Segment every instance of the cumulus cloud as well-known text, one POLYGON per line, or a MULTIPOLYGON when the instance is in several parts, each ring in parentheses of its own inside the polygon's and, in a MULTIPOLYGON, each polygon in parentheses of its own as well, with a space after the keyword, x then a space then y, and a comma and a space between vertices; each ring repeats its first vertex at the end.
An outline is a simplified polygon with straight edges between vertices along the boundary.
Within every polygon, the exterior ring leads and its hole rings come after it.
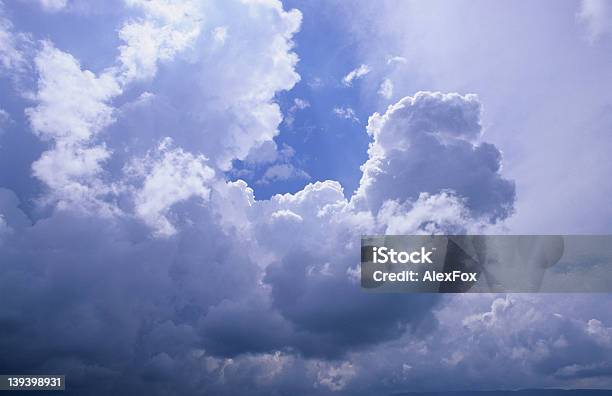
POLYGON ((422 92, 412 97, 407 97, 390 106, 384 114, 375 113, 369 120, 367 129, 373 141, 368 150, 369 160, 362 166, 363 174, 354 202, 376 211, 389 199, 417 198, 422 191, 437 194, 444 190, 452 190, 464 199, 467 207, 477 216, 487 216, 492 219, 506 218, 511 212, 514 199, 514 184, 500 176, 501 153, 495 146, 479 141, 482 128, 480 122, 481 107, 476 95, 465 95, 422 92))
MULTIPOLYGON (((132 4, 143 13, 143 17, 124 26, 124 43, 117 67, 127 79, 147 79, 143 82, 148 91, 157 96, 146 107, 127 109, 114 127, 118 130, 129 129, 135 140, 158 141, 166 136, 171 136, 179 146, 187 146, 204 154, 213 166, 224 171, 230 170, 232 160, 244 160, 253 149, 273 140, 282 121, 282 113, 274 98, 279 91, 290 89, 300 78, 294 69, 299 57, 292 51, 294 34, 298 31, 302 16, 298 10, 285 11, 280 2, 245 2, 233 1, 212 3, 188 2, 178 5, 145 1, 138 2, 132 4), (149 114, 149 122, 139 127, 134 123, 145 113, 149 114), (181 129, 176 128, 176 114, 181 114, 181 129), (209 36, 211 31, 216 32, 216 39, 209 36), (158 64, 164 64, 163 70, 158 70, 158 64)), ((129 149, 147 151, 136 144, 131 144, 129 149)))
POLYGON ((357 80, 362 78, 371 71, 370 67, 368 65, 362 64, 357 68, 351 71, 345 76, 344 76, 342 81, 346 86, 350 86, 352 85, 354 80, 357 80))
MULTIPOLYGON (((418 295, 405 300, 393 295, 361 293, 356 276, 360 256, 359 235, 392 232, 420 233, 463 232, 478 222, 465 197, 448 190, 429 189, 415 196, 410 187, 396 188, 386 197, 365 187, 348 200, 338 181, 315 182, 294 194, 277 195, 268 200, 257 200, 245 181, 228 182, 203 156, 188 151, 166 138, 158 147, 128 161, 119 179, 109 184, 118 197, 107 202, 118 207, 119 215, 103 216, 98 212, 82 212, 70 205, 56 206, 50 216, 33 224, 24 221, 15 199, 0 200, 4 226, 16 231, 4 233, 0 256, 6 258, 0 283, 3 303, 0 315, 6 335, 1 340, 0 368, 60 369, 72 377, 75 390, 96 387, 101 394, 126 388, 134 392, 153 391, 160 382, 174 385, 182 394, 197 394, 202 385, 220 395, 245 386, 266 395, 272 389, 287 389, 288 393, 354 391, 368 369, 366 354, 406 338, 416 345, 439 326, 435 313, 442 299, 435 295, 418 295), (31 321, 18 313, 45 310, 31 321), (28 335, 28 354, 19 349, 23 335, 28 335), (17 288, 26 282, 38 284, 36 290, 17 288), (38 271, 43 262, 50 271, 38 271), (68 331, 62 323, 75 323, 68 331), (380 206, 369 204, 380 198, 380 206)), ((431 127, 448 140, 474 141, 479 135, 479 104, 475 97, 424 93, 401 101, 384 116, 374 115, 369 126, 373 141, 364 173, 372 160, 397 159, 386 143, 391 136, 400 143, 431 127), (395 123, 394 109, 410 105, 410 122, 395 123)), ((81 69, 74 59, 49 46, 49 65, 63 65, 55 70, 92 87, 81 112, 69 101, 52 101, 66 115, 77 114, 81 117, 42 123, 47 95, 40 94, 41 105, 31 110, 40 135, 85 150, 99 134, 99 125, 112 121, 112 112, 107 112, 100 77, 81 69)), ((476 164, 489 158, 457 156, 455 165, 476 164)), ((444 356, 446 366, 459 366, 462 360, 459 354, 444 356)), ((96 174, 100 160, 74 168, 96 174)), ((403 168, 384 168, 390 178, 402 177, 403 168)), ((131 106, 148 105, 157 95, 138 98, 131 106)), ((473 178, 475 188, 487 188, 488 177, 473 178)), ((440 147, 423 145, 421 156, 440 147)), ((78 153, 80 158, 99 158, 90 153, 78 153)), ((375 174, 364 182, 377 183, 375 174)), ((417 362, 403 363, 415 368, 417 362)))
POLYGON ((115 186, 121 185, 121 174, 108 168, 118 169, 134 155, 145 155, 152 144, 170 135, 181 146, 188 144, 192 150, 210 157, 209 166, 227 171, 233 159, 244 159, 255 150, 263 147, 275 150, 273 138, 282 119, 279 107, 272 101, 277 91, 290 88, 300 79, 293 69, 298 57, 291 50, 291 37, 299 27, 301 16, 298 11, 285 12, 279 2, 245 4, 233 2, 207 6, 199 2, 170 3, 163 1, 145 1, 129 0, 127 6, 139 12, 136 18, 128 20, 119 31, 119 38, 123 41, 115 64, 98 73, 82 69, 78 60, 47 41, 42 42, 35 58, 38 82, 34 97, 36 105, 26 111, 34 132, 52 145, 32 167, 34 175, 46 184, 51 192, 44 202, 78 206, 88 210, 113 212, 112 201, 118 199, 115 186), (201 33, 207 24, 222 25, 226 31, 232 31, 223 48, 219 48, 201 33), (136 82, 145 85, 146 89, 137 101, 127 103, 118 111, 112 102, 124 93, 127 87, 136 82), (159 63, 167 64, 165 79, 178 75, 192 78, 181 86, 158 84, 156 79, 159 63), (152 124, 131 124, 143 114, 148 114, 152 124), (181 129, 176 129, 174 116, 178 113, 192 115, 181 120, 181 129), (259 19, 266 15, 276 20, 273 24, 261 25, 259 19), (242 62, 237 62, 233 53, 242 52, 242 62), (223 65, 232 64, 235 70, 230 74, 223 65), (238 84, 232 75, 244 76, 238 84), (244 18, 235 18, 236 11, 244 18), (255 41, 244 38, 259 37, 255 41), (180 103, 181 109, 174 108, 180 103))
MULTIPOLYGON (((605 386, 610 380, 602 378, 595 369, 589 374, 585 371, 571 378, 563 374, 579 367, 605 367, 612 351, 608 348, 601 348, 593 335, 589 334, 589 316, 594 313, 579 314, 580 310, 599 299, 592 296, 523 296, 472 295, 459 298, 449 298, 435 314, 440 324, 435 331, 427 335, 424 340, 404 340, 390 344, 384 349, 391 355, 396 352, 386 366, 387 373, 383 373, 383 366, 367 363, 368 355, 352 361, 359 374, 366 375, 364 383, 379 375, 384 375, 390 385, 388 391, 396 390, 398 383, 416 385, 430 391, 438 391, 451 388, 468 389, 514 389, 516 384, 523 388, 544 387, 572 387, 605 386), (560 310, 566 313, 567 317, 554 315, 560 310), (431 381, 432 372, 437 380, 431 381)), ((611 320, 606 312, 606 320, 611 320)))
POLYGON ((38 106, 27 111, 34 131, 42 138, 46 140, 57 140, 69 145, 87 141, 113 121, 112 114, 112 108, 105 102, 120 93, 120 88, 111 75, 103 74, 99 77, 87 70, 82 70, 78 61, 71 55, 55 48, 51 42, 43 42, 41 50, 35 60, 39 75, 38 92, 35 99, 40 102, 38 106))
POLYGON ((98 195, 106 193, 97 176, 102 172, 102 163, 111 155, 105 145, 95 141, 98 134, 114 121, 113 108, 107 103, 122 91, 112 75, 107 73, 97 76, 90 71, 81 69, 79 62, 69 54, 57 49, 49 42, 43 42, 42 47, 35 59, 36 68, 39 74, 38 87, 35 99, 38 103, 36 107, 25 109, 32 129, 41 139, 52 143, 52 148, 42 154, 41 158, 32 165, 33 173, 51 189, 53 199, 58 200, 60 205, 78 204, 88 207, 94 204, 98 195))

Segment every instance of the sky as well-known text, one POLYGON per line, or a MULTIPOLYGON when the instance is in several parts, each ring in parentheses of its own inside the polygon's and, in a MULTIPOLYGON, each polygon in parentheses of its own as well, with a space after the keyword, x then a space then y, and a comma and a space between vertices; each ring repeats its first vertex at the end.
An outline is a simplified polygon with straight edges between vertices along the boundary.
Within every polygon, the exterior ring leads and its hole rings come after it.
POLYGON ((143 0, 0 0, 0 373, 65 373, 71 394, 232 395, 365 395, 403 392, 535 388, 612 388, 612 297, 608 294, 385 295, 363 293, 359 286, 360 235, 455 233, 524 234, 612 234, 612 157, 612 3, 605 0, 312 1, 246 0, 201 1, 143 0))

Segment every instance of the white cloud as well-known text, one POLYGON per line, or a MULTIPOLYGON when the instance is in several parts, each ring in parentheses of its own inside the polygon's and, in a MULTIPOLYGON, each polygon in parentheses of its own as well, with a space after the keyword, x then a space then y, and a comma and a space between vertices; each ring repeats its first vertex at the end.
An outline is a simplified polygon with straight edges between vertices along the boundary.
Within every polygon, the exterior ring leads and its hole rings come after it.
POLYGON ((387 64, 390 65, 395 63, 398 64, 403 64, 407 63, 407 59, 405 57, 399 56, 392 56, 387 59, 387 64))
POLYGON ((355 112, 352 108, 348 107, 335 107, 333 110, 334 114, 339 117, 345 119, 349 120, 353 122, 359 122, 359 120, 355 113, 355 112))
POLYGON ((298 110, 298 109, 301 110, 310 107, 310 103, 306 100, 298 98, 295 98, 294 100, 294 104, 291 109, 298 110))
POLYGON ((129 6, 142 9, 144 13, 144 19, 126 23, 119 31, 119 37, 126 43, 120 47, 119 61, 121 65, 122 78, 126 81, 149 79, 156 75, 158 61, 170 61, 177 53, 192 45, 201 32, 201 23, 203 16, 201 8, 196 1, 174 2, 169 2, 161 0, 125 0, 129 6))
POLYGON ((27 114, 34 130, 43 140, 54 140, 61 141, 66 144, 76 144, 88 141, 113 121, 113 109, 107 102, 122 91, 112 75, 105 73, 98 76, 87 70, 82 70, 78 61, 71 55, 56 48, 49 42, 43 42, 41 50, 35 58, 35 63, 39 74, 38 89, 35 98, 39 103, 36 107, 28 109, 27 114))
POLYGON ((401 205, 396 201, 390 200, 385 202, 378 213, 377 220, 382 228, 381 234, 390 235, 407 235, 420 233, 433 234, 459 234, 466 231, 473 232, 479 231, 479 222, 471 216, 462 199, 448 192, 443 192, 436 195, 431 195, 427 193, 421 193, 416 201, 401 205))
POLYGON ((578 14, 578 19, 585 24, 588 32, 588 37, 591 43, 604 36, 612 35, 612 4, 606 0, 582 0, 578 14))
POLYGON ((393 93, 393 84, 391 80, 387 78, 380 85, 378 92, 378 94, 386 99, 390 99, 392 97, 393 93))
POLYGON ((26 110, 32 129, 40 138, 53 143, 52 148, 42 154, 41 158, 32 164, 33 174, 51 188, 51 200, 57 200, 64 205, 98 206, 94 203, 97 195, 107 192, 96 177, 102 172, 102 163, 111 155, 105 145, 93 142, 97 135, 114 121, 113 108, 107 103, 122 91, 112 75, 105 73, 98 76, 87 70, 82 70, 78 61, 70 55, 57 49, 49 42, 42 42, 42 48, 34 60, 39 75, 38 88, 35 99, 39 104, 26 110))
POLYGON ((205 201, 209 199, 210 185, 214 177, 214 170, 205 165, 206 159, 202 156, 196 156, 181 149, 172 147, 172 140, 168 138, 161 142, 156 151, 139 160, 135 160, 125 169, 131 178, 143 178, 142 186, 135 194, 135 209, 136 215, 152 228, 157 236, 166 237, 176 234, 176 229, 168 218, 168 214, 173 205, 195 197, 205 201))
POLYGON ((612 327, 607 327, 599 320, 595 318, 591 318, 587 323, 586 328, 587 333, 593 337, 597 342, 601 344, 605 347, 612 347, 612 327))
POLYGON ((362 64, 357 68, 349 72, 343 79, 343 83, 347 86, 351 86, 354 80, 360 79, 361 78, 370 72, 371 70, 368 65, 362 64))
POLYGON ((24 34, 15 32, 12 22, 5 16, 4 4, 0 0, 0 73, 7 73, 14 78, 14 73, 19 73, 24 71, 27 67, 26 57, 24 53, 25 47, 29 46, 30 42, 29 36, 24 34))

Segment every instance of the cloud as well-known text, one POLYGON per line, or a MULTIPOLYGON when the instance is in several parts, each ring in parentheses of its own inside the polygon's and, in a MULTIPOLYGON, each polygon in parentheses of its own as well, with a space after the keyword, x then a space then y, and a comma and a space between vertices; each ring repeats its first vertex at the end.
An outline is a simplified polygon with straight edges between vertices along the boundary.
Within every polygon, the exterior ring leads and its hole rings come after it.
POLYGON ((318 384, 332 391, 340 391, 344 389, 350 381, 357 373, 350 362, 345 361, 340 364, 320 363, 319 366, 320 368, 317 373, 318 384))
POLYGON ((386 99, 390 99, 392 97, 393 93, 393 84, 391 80, 387 78, 380 84, 378 92, 379 95, 386 99))
MULTIPOLYGON (((462 197, 446 192, 422 194, 412 199, 410 194, 384 201, 380 208, 362 207, 347 199, 338 181, 315 182, 294 194, 277 195, 268 200, 255 200, 253 192, 244 181, 228 182, 201 157, 166 141, 143 157, 134 157, 125 171, 123 191, 133 191, 133 206, 123 205, 122 215, 110 217, 76 211, 71 206, 57 207, 49 217, 32 224, 19 222, 16 199, 0 200, 0 210, 12 232, 4 235, 0 253, 4 263, 0 285, 3 297, 0 319, 2 325, 0 368, 49 370, 60 369, 70 377, 75 390, 94 389, 99 393, 155 393, 159 386, 168 386, 182 394, 197 394, 203 387, 215 394, 229 394, 246 387, 262 395, 281 388, 289 393, 342 392, 357 393, 375 384, 384 390, 388 383, 403 384, 442 371, 443 381, 454 383, 465 359, 465 351, 449 353, 466 339, 452 334, 457 324, 435 313, 445 306, 440 295, 417 295, 402 300, 393 295, 362 293, 354 276, 359 260, 359 235, 386 232, 455 232, 476 222, 462 197), (418 349, 433 338, 457 342, 434 350, 436 359, 424 359, 418 349), (401 382, 395 376, 398 359, 403 369, 401 382), (27 282, 38 287, 25 289, 17 286, 27 282)), ((412 102, 411 119, 421 125, 445 125, 444 133, 462 139, 475 139, 479 133, 479 103, 472 97, 426 93, 400 101, 398 107, 412 102)), ((379 130, 371 130, 374 146, 386 140, 390 124, 381 125, 379 130)), ((418 132, 403 123, 404 128, 394 129, 398 142, 418 132)), ((401 176, 401 169, 389 167, 390 176, 401 176)), ((592 321, 592 333, 606 334, 592 321)), ((486 318, 468 322, 481 327, 486 318)), ((419 155, 438 147, 423 146, 419 155)), ((451 313, 464 312, 468 309, 448 308, 451 313)), ((485 188, 487 177, 475 179, 485 188)), ((472 310, 467 317, 480 314, 472 310)))
POLYGON ((195 156, 178 148, 172 148, 172 140, 168 138, 160 143, 156 153, 150 153, 143 159, 135 159, 127 166, 126 171, 132 179, 143 178, 142 186, 135 194, 135 214, 152 228, 157 236, 167 237, 176 233, 176 229, 167 218, 167 214, 174 205, 194 197, 204 200, 208 200, 210 192, 208 185, 214 177, 214 170, 205 165, 206 159, 202 156, 195 156))
POLYGON ((357 205, 363 205, 377 212, 387 199, 414 199, 424 192, 437 194, 445 190, 452 190, 462 198, 475 217, 485 216, 491 219, 503 219, 511 213, 515 195, 513 183, 500 176, 501 154, 494 145, 479 142, 481 131, 480 119, 481 107, 476 95, 464 95, 421 92, 412 97, 406 97, 388 108, 385 114, 376 113, 370 117, 367 128, 368 132, 374 139, 368 150, 369 160, 362 166, 363 174, 357 194, 354 198, 357 205))
POLYGON ((298 58, 290 50, 292 46, 291 37, 299 27, 301 16, 297 11, 285 12, 279 2, 248 4, 228 2, 217 8, 205 6, 199 2, 174 3, 130 0, 127 5, 141 13, 138 17, 127 21, 118 32, 122 41, 116 63, 97 73, 82 69, 78 60, 47 41, 41 42, 35 58, 38 81, 34 106, 26 110, 33 132, 52 145, 32 166, 34 175, 48 186, 49 193, 42 201, 48 204, 73 205, 84 210, 116 213, 113 202, 119 198, 123 175, 117 171, 135 155, 145 156, 152 145, 170 135, 180 146, 188 144, 194 152, 206 155, 209 159, 209 166, 226 171, 234 159, 245 159, 249 154, 251 161, 262 152, 259 148, 275 148, 273 140, 281 119, 279 107, 272 101, 277 91, 290 88, 300 79, 293 69, 298 58), (233 32, 221 49, 200 34, 205 23, 225 26, 233 32), (136 82, 140 83, 146 99, 127 103, 118 110, 112 103, 136 82), (166 86, 156 80, 160 62, 166 65, 165 74, 160 79, 190 76, 191 81, 185 80, 183 85, 166 86), (235 73, 245 77, 238 83, 233 79, 222 64, 232 65, 235 73), (175 113, 192 114, 183 120, 178 131, 175 125, 175 113), (277 19, 274 24, 262 25, 258 21, 264 14, 277 19), (152 124, 132 124, 145 113, 152 124), (242 52, 241 62, 235 62, 235 51, 242 52), (246 16, 238 21, 233 14, 234 10, 246 16), (214 15, 216 20, 202 18, 207 13, 214 15), (257 41, 243 39, 258 36, 257 41), (211 90, 223 95, 210 95, 211 90), (174 108, 180 103, 181 109, 174 108))
POLYGON ((56 12, 65 9, 68 5, 68 0, 40 0, 38 1, 41 7, 46 11, 52 12, 56 12))
MULTIPOLYGON (((433 126, 445 146, 468 142, 473 150, 480 133, 480 106, 475 97, 426 93, 403 99, 384 115, 374 114, 368 128, 373 139, 360 193, 348 200, 338 181, 314 182, 298 192, 257 201, 245 181, 227 182, 224 173, 235 159, 274 158, 277 162, 263 176, 269 180, 308 176, 289 162, 294 150, 287 146, 277 147, 273 140, 282 117, 274 98, 279 90, 289 89, 298 81, 291 39, 299 27, 300 13, 284 11, 279 3, 219 3, 212 21, 184 20, 184 9, 157 2, 134 3, 144 14, 126 24, 117 62, 97 73, 84 69, 75 57, 44 41, 36 55, 37 89, 27 113, 33 132, 51 145, 33 165, 34 173, 50 190, 47 196, 60 202, 50 207, 49 214, 32 225, 13 199, 0 200, 3 230, 0 257, 6 262, 0 282, 3 298, 0 318, 5 337, 0 338, 0 368, 60 369, 72 378, 74 390, 98 388, 100 394, 114 392, 150 393, 164 382, 183 394, 198 393, 204 387, 220 395, 245 386, 266 395, 273 389, 287 389, 288 393, 351 390, 365 369, 357 364, 360 355, 408 336, 416 342, 438 327, 434 312, 441 302, 440 296, 420 295, 409 300, 362 293, 355 279, 359 257, 359 235, 396 231, 410 233, 463 231, 478 222, 467 195, 446 190, 444 175, 428 175, 441 188, 394 190, 369 172, 374 162, 399 160, 387 142, 411 139, 433 126), (222 47, 204 35, 191 38, 192 23, 229 27, 222 47), (408 122, 399 116, 403 107, 410 108, 408 122), (38 285, 30 290, 17 287, 25 283, 38 285), (140 36, 160 30, 164 33, 154 37, 140 36), (26 354, 16 346, 27 345, 26 354), (374 183, 381 193, 369 189, 374 183), (23 317, 22 312, 40 313, 23 317)), ((454 156, 458 167, 491 167, 489 156, 454 156)), ((488 188, 488 173, 480 172, 471 179, 474 194, 488 188)), ((439 145, 422 145, 412 156, 427 161, 432 151, 441 150, 439 145)), ((404 177, 404 167, 389 166, 384 173, 395 180, 404 177)), ((339 108, 337 115, 352 120, 357 119, 352 108, 339 108)), ((507 201, 492 201, 486 210, 501 210, 507 201)), ((307 101, 293 100, 294 111, 308 107, 307 101)), ((209 25, 197 27, 198 31, 211 32, 209 25)))
POLYGON ((97 76, 90 71, 81 69, 79 62, 71 55, 55 48, 51 42, 43 42, 42 47, 35 60, 36 66, 39 74, 38 89, 35 99, 39 101, 37 107, 26 110, 34 131, 44 140, 57 140, 67 145, 71 145, 88 141, 113 121, 113 109, 106 102, 121 92, 119 86, 112 75, 104 74, 97 76))
MULTIPOLYGON (((126 110, 113 128, 120 130, 129 129, 135 139, 149 143, 170 135, 179 146, 186 146, 205 155, 210 161, 210 165, 223 171, 230 171, 232 160, 243 160, 255 149, 272 140, 278 133, 278 127, 282 120, 282 114, 275 98, 278 92, 292 88, 300 78, 294 69, 299 57, 292 51, 293 36, 299 29, 302 15, 296 10, 284 11, 280 2, 246 2, 232 1, 207 4, 195 1, 174 5, 161 4, 154 7, 155 2, 136 2, 137 9, 143 10, 144 18, 124 25, 128 32, 117 67, 129 79, 148 77, 144 83, 147 90, 157 96, 146 108, 126 110), (210 32, 220 27, 227 31, 223 44, 203 32, 210 32), (147 125, 137 123, 145 112, 151 115, 147 125), (177 114, 182 114, 180 130, 175 127, 177 114), (164 64, 163 70, 158 70, 158 64, 164 64), (162 34, 155 33, 161 29, 162 34)), ((128 149, 146 152, 147 148, 132 144, 128 149)))
POLYGON ((307 180, 311 178, 309 174, 303 170, 297 168, 291 164, 286 163, 282 164, 277 164, 270 167, 266 170, 262 178, 258 183, 266 184, 277 181, 280 181, 298 178, 299 179, 305 179, 307 180))
POLYGON ((28 35, 14 31, 13 23, 7 17, 4 3, 0 0, 0 75, 4 74, 8 74, 15 79, 15 74, 19 74, 27 70, 27 57, 26 52, 28 51, 31 41, 28 35))
POLYGON ((9 114, 5 110, 0 108, 0 136, 3 133, 7 125, 9 125, 12 121, 12 120, 9 114))
POLYGON ((36 68, 39 76, 37 93, 34 98, 39 104, 25 110, 32 129, 41 139, 52 143, 52 148, 43 153, 39 160, 32 164, 33 174, 49 187, 51 195, 48 200, 58 201, 60 205, 78 205, 84 208, 100 207, 96 197, 107 192, 97 177, 102 171, 102 163, 109 158, 110 153, 104 144, 96 142, 97 135, 114 121, 113 108, 107 103, 114 97, 121 93, 121 89, 112 75, 105 73, 98 76, 87 70, 82 70, 78 61, 69 54, 56 49, 50 42, 43 42, 40 50, 35 59, 36 68))
POLYGON ((362 64, 357 68, 348 73, 343 79, 343 83, 347 86, 352 86, 353 81, 356 80, 360 79, 370 72, 371 70, 368 65, 362 64))
POLYGON ((582 1, 576 1, 552 13, 549 2, 531 2, 524 10, 507 0, 494 7, 468 7, 469 1, 462 0, 445 6, 441 1, 415 2, 398 2, 386 7, 350 7, 355 17, 349 30, 359 49, 360 60, 377 70, 384 70, 389 54, 406 57, 409 62, 397 68, 388 68, 396 94, 409 94, 423 84, 434 89, 460 93, 473 92, 486 99, 486 117, 483 121, 488 141, 494 142, 505 158, 502 174, 511 175, 520 194, 515 204, 515 213, 506 224, 516 233, 607 233, 612 213, 606 203, 612 191, 612 183, 600 183, 611 173, 612 165, 604 149, 611 144, 604 130, 610 130, 612 124, 609 116, 610 96, 602 87, 611 85, 609 39, 601 35, 593 45, 579 37, 588 38, 587 25, 578 18, 582 1), (491 55, 500 48, 504 48, 502 60, 491 55), (551 181, 566 178, 567 182, 562 187, 551 181), (488 37, 486 46, 477 46, 483 36, 488 37), (593 157, 598 166, 586 165, 593 157), (543 77, 546 73, 555 75, 550 78, 543 77), (540 34, 544 26, 548 34, 540 34), (585 75, 595 76, 586 80, 585 75))
POLYGON ((295 98, 294 100, 294 104, 290 109, 298 110, 302 110, 306 108, 310 107, 310 103, 306 100, 298 98, 295 98))
POLYGON ((299 98, 295 98, 292 105, 288 110, 284 118, 284 122, 288 127, 292 127, 295 120, 295 115, 298 111, 303 110, 310 107, 310 103, 306 100, 299 98))
MULTIPOLYGON (((193 217, 196 212, 191 208, 190 220, 198 222, 198 226, 182 223, 194 232, 176 239, 147 239, 147 232, 129 219, 116 220, 77 216, 69 212, 57 212, 51 217, 25 228, 23 233, 11 233, 7 242, 0 247, 2 257, 9 259, 10 265, 3 267, 1 280, 4 305, 0 313, 3 330, 1 368, 22 371, 36 361, 40 369, 53 367, 70 373, 76 391, 98 382, 101 386, 96 392, 105 393, 119 384, 144 390, 148 381, 156 382, 164 378, 158 370, 187 363, 184 358, 202 345, 197 323, 203 314, 199 309, 208 310, 223 300, 256 289, 256 282, 248 286, 242 281, 255 282, 256 268, 231 238, 210 228, 214 222, 211 217, 193 217), (58 306, 55 314, 50 316, 40 311, 36 320, 29 320, 21 316, 16 309, 33 310, 48 304, 58 306), (33 337, 26 352, 17 345, 24 331, 33 337), (29 281, 36 282, 40 286, 24 293, 20 286, 29 281), (9 252, 14 249, 24 252, 28 244, 33 254, 29 257, 9 252), (38 273, 36 266, 45 261, 50 272, 38 273), (235 278, 227 272, 229 263, 239 269, 235 278), (143 320, 149 315, 156 320, 148 326, 143 320), (140 370, 157 368, 149 376, 140 370), (121 381, 119 373, 128 374, 127 381, 121 381), (117 359, 134 362, 125 366, 117 359), (222 265, 215 270, 215 261, 222 265), (142 350, 134 343, 142 343, 142 350), (170 359, 159 359, 166 354, 170 359)), ((2 206, 2 214, 16 209, 2 206)), ((8 224, 13 227, 11 219, 5 215, 8 224)))
POLYGON ((392 235, 411 234, 418 230, 423 231, 428 234, 438 234, 442 233, 457 234, 468 232, 473 233, 478 233, 478 227, 483 226, 470 215, 464 200, 449 192, 445 191, 434 196, 427 193, 421 193, 416 201, 411 201, 401 204, 393 200, 387 200, 381 207, 377 218, 378 222, 384 225, 384 231, 380 234, 392 235))
POLYGON ((353 122, 359 122, 359 120, 356 115, 354 110, 352 108, 348 107, 334 107, 333 112, 337 117, 349 120, 353 122))
POLYGON ((194 43, 201 31, 202 10, 193 0, 179 3, 173 3, 157 0, 150 1, 142 0, 129 0, 126 2, 129 6, 143 10, 144 19, 126 23, 119 31, 119 37, 126 43, 119 47, 120 53, 118 60, 120 64, 122 78, 127 81, 152 78, 157 73, 157 63, 172 60, 176 54, 194 43))
POLYGON ((218 42, 221 45, 223 45, 228 36, 228 30, 227 26, 220 26, 213 29, 212 33, 214 40, 218 42))
POLYGON ((315 77, 308 81, 307 84, 312 90, 317 90, 323 87, 325 84, 322 79, 323 78, 317 77, 315 77))
POLYGON ((387 59, 387 63, 388 65, 395 64, 402 64, 407 63, 407 59, 405 57, 399 56, 392 56, 387 59))
POLYGON ((248 164, 261 164, 270 163, 276 161, 279 157, 278 147, 274 141, 270 140, 271 141, 265 141, 258 146, 252 147, 244 160, 248 164))
MULTIPOLYGON (((506 297, 492 300, 490 309, 484 312, 466 316, 463 320, 464 330, 471 333, 474 338, 490 345, 498 354, 497 359, 515 362, 509 366, 508 376, 543 375, 553 377, 563 377, 567 371, 576 365, 600 365, 607 360, 607 355, 612 351, 608 348, 600 349, 596 339, 589 331, 590 319, 586 322, 574 319, 554 316, 549 308, 545 307, 544 302, 552 299, 546 296, 539 299, 506 297), (518 333, 524 334, 523 341, 518 341, 514 336, 518 333), (513 330, 509 331, 508 326, 512 322, 513 330)), ((470 348, 470 344, 460 350, 464 356, 463 363, 464 368, 479 364, 486 351, 470 348)), ((557 308, 562 301, 552 302, 557 308)))
POLYGON ((602 0, 582 0, 580 4, 580 9, 577 16, 580 21, 585 24, 588 34, 589 41, 593 42, 602 37, 612 34, 612 6, 608 1, 602 0))

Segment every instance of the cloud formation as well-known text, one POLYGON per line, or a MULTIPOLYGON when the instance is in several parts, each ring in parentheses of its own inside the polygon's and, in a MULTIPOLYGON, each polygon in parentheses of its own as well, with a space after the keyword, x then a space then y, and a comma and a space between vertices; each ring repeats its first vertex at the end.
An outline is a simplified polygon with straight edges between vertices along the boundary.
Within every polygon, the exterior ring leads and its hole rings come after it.
POLYGON ((484 216, 492 220, 503 219, 511 213, 515 193, 513 183, 500 176, 501 154, 495 146, 479 141, 482 127, 480 123, 481 105, 475 95, 465 95, 421 92, 412 97, 407 97, 390 106, 384 114, 375 113, 369 120, 367 130, 374 140, 368 149, 369 159, 362 167, 363 175, 354 202, 375 211, 380 209, 386 199, 414 199, 424 192, 438 194, 449 189, 464 198, 466 205, 476 217, 484 216))
POLYGON ((358 79, 362 78, 371 71, 370 67, 368 65, 362 64, 357 68, 351 71, 346 75, 343 78, 343 83, 347 86, 351 86, 354 80, 358 80, 358 79))
MULTIPOLYGON (((360 235, 383 233, 462 233, 493 226, 513 211, 514 186, 500 175, 501 152, 481 138, 481 104, 477 96, 423 91, 392 104, 385 113, 371 115, 367 129, 371 142, 358 191, 347 195, 339 181, 316 181, 295 192, 259 200, 245 181, 228 179, 234 159, 271 164, 270 181, 299 171, 289 163, 294 148, 272 141, 283 118, 275 97, 299 81, 292 39, 300 27, 301 14, 275 1, 170 2, 128 0, 126 6, 133 15, 119 25, 117 58, 97 71, 50 41, 39 41, 30 67, 36 71, 34 94, 26 106, 30 131, 49 145, 33 165, 33 175, 46 185, 40 200, 48 209, 33 222, 25 213, 14 191, 0 190, 0 371, 66 373, 74 393, 105 394, 367 394, 422 389, 438 388, 540 386, 609 385, 610 335, 609 299, 584 296, 579 299, 490 296, 443 297, 436 295, 404 296, 362 293, 359 287, 360 235)), ((295 111, 308 107, 306 102, 294 101, 295 111)), ((356 69, 350 82, 368 73, 356 69)))
MULTIPOLYGON (((251 189, 243 181, 229 182, 207 165, 206 158, 188 153, 167 139, 143 157, 136 157, 124 169, 124 194, 133 204, 120 206, 120 214, 110 217, 58 205, 51 216, 32 225, 14 220, 19 212, 14 198, 4 202, 1 213, 5 214, 3 229, 20 230, 4 234, 0 253, 10 265, 3 267, 2 287, 4 302, 1 316, 5 333, 1 346, 7 351, 0 363, 0 367, 60 369, 72 376, 76 389, 98 385, 101 392, 125 389, 162 392, 159 384, 175 384, 190 375, 197 376, 180 384, 180 393, 195 393, 199 382, 220 395, 253 383, 262 394, 290 380, 292 392, 350 390, 364 367, 359 360, 380 346, 408 337, 417 343, 440 326, 434 312, 442 297, 422 294, 405 300, 394 295, 372 295, 361 292, 358 285, 359 235, 389 232, 462 232, 478 221, 460 196, 448 191, 425 191, 414 198, 411 188, 398 189, 378 207, 355 204, 362 199, 371 202, 381 195, 363 187, 350 201, 337 181, 314 182, 295 194, 276 195, 269 200, 256 200, 251 189), (18 314, 45 308, 34 322, 18 314), (28 354, 19 349, 20 339, 27 334, 30 341, 28 354), (35 293, 18 289, 25 281, 39 285, 35 293), (252 367, 261 365, 267 369, 253 374, 252 367), (42 262, 51 272, 38 272, 42 262), (62 323, 73 323, 69 332, 62 323), (41 300, 55 307, 52 311, 41 300), (206 368, 196 375, 197 367, 206 368)), ((409 102, 430 101, 412 108, 411 118, 420 125, 445 125, 444 133, 472 140, 478 135, 479 104, 474 97, 421 92, 414 98, 404 98, 394 108, 409 102)), ((379 125, 365 170, 372 161, 394 153, 373 147, 387 139, 376 114, 369 125, 379 125)), ((394 126, 396 140, 413 138, 416 132, 411 123, 394 126)))

